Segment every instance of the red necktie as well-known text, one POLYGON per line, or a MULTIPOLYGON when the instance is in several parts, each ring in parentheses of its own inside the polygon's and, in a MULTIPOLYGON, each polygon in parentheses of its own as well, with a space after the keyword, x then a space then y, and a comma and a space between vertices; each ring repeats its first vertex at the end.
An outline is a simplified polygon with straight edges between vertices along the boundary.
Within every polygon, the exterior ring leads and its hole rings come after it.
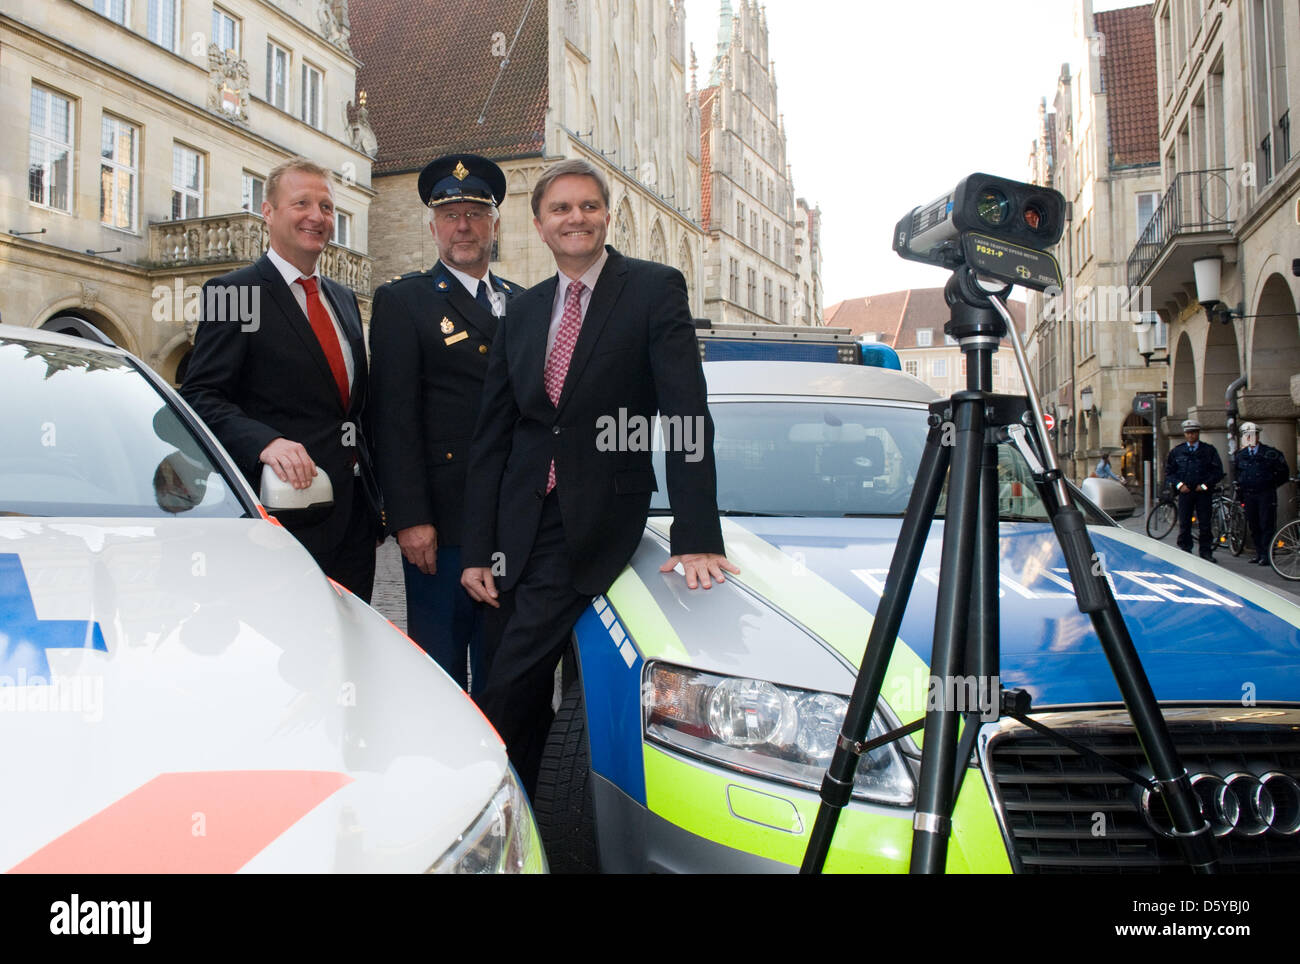
MULTIPOLYGON (((581 296, 586 286, 581 281, 572 281, 568 287, 560 323, 554 343, 545 364, 544 375, 544 387, 554 406, 558 403, 582 323, 581 310, 581 296)), ((547 495, 556 487, 555 465, 553 459, 550 465, 546 490, 547 495)))
POLYGON ((308 320, 322 348, 334 378, 345 411, 349 408, 350 392, 346 367, 336 329, 318 293, 318 283, 315 278, 300 278, 295 282, 302 286, 306 293, 308 320))

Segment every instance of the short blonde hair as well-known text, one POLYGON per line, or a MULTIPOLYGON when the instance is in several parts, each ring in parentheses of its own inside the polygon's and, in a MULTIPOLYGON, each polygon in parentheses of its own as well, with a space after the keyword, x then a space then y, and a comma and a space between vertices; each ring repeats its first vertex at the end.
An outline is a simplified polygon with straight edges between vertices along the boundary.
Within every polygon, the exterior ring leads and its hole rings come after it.
POLYGON ((264 200, 274 206, 274 197, 282 177, 287 173, 293 171, 320 177, 329 182, 330 171, 305 157, 299 156, 294 156, 275 166, 270 172, 267 179, 264 192, 264 200))

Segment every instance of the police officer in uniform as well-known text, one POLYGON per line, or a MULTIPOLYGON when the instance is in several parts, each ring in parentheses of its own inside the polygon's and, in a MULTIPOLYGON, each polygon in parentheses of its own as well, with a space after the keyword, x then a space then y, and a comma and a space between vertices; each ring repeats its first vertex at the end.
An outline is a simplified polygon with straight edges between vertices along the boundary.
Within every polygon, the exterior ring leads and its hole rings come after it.
POLYGON ((1171 450, 1166 461, 1166 480, 1175 490, 1178 496, 1178 512, 1180 529, 1177 544, 1182 550, 1190 552, 1192 548, 1192 516, 1196 516, 1199 523, 1199 552, 1202 558, 1211 561, 1214 546, 1211 533, 1213 489, 1225 475, 1219 455, 1212 445, 1199 441, 1201 425, 1196 419, 1187 419, 1182 424, 1185 441, 1171 450))
POLYGON ((1277 449, 1259 442, 1259 430, 1257 424, 1247 421, 1240 426, 1241 445, 1233 457, 1234 475, 1244 500, 1245 512, 1254 540, 1256 554, 1251 563, 1268 565, 1269 542, 1276 528, 1277 501, 1276 488, 1289 480, 1289 471, 1283 454, 1277 449))
POLYGON ((370 329, 373 428, 379 481, 385 500, 386 523, 402 549, 409 635, 464 688, 468 651, 474 689, 481 689, 482 608, 460 587, 463 507, 468 451, 475 425, 491 344, 508 300, 523 289, 489 273, 488 266, 507 180, 494 162, 476 155, 458 154, 438 158, 425 167, 418 180, 419 196, 427 208, 440 260, 428 271, 406 274, 376 289, 370 329))

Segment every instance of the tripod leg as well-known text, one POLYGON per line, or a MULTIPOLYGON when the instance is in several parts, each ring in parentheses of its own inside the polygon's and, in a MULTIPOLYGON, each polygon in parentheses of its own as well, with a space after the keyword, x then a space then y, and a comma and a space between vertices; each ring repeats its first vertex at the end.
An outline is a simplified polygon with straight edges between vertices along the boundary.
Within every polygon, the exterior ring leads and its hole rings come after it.
POLYGON ((1000 644, 999 561, 998 448, 989 440, 985 441, 979 479, 979 500, 966 655, 967 684, 964 690, 962 734, 955 762, 956 770, 953 792, 954 807, 967 771, 981 722, 996 720, 1000 713, 1000 644), (977 700, 976 706, 971 704, 972 695, 977 700))
POLYGON ((949 485, 931 667, 930 694, 938 684, 944 690, 945 698, 927 707, 910 865, 911 873, 942 873, 945 868, 953 799, 955 760, 961 715, 946 696, 963 667, 979 509, 979 478, 985 440, 984 396, 977 392, 963 392, 953 395, 956 432, 949 485))
MULTIPOLYGON (((968 669, 983 684, 996 682, 999 675, 1000 619, 999 591, 1000 586, 998 482, 997 478, 998 450, 996 445, 986 442, 983 447, 979 481, 978 516, 972 577, 968 669)), ((984 712, 997 709, 999 702, 997 693, 992 693, 992 707, 980 705, 979 709, 984 712)))
POLYGON ((868 731, 916 575, 949 464, 950 450, 942 444, 942 428, 934 415, 879 605, 872 625, 839 740, 821 788, 821 801, 800 872, 807 874, 821 872, 842 809, 850 799, 859 758, 851 745, 863 741, 868 731))

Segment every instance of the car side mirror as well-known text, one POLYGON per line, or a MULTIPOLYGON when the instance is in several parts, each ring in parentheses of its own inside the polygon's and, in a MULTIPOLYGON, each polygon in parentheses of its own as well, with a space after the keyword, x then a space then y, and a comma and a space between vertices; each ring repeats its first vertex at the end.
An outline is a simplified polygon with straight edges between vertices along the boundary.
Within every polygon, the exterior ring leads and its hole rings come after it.
POLYGON ((271 515, 286 525, 295 527, 311 525, 324 521, 334 508, 334 498, 332 484, 326 471, 317 465, 317 473, 306 489, 295 489, 291 483, 281 481, 269 465, 263 464, 259 490, 260 501, 271 515))

